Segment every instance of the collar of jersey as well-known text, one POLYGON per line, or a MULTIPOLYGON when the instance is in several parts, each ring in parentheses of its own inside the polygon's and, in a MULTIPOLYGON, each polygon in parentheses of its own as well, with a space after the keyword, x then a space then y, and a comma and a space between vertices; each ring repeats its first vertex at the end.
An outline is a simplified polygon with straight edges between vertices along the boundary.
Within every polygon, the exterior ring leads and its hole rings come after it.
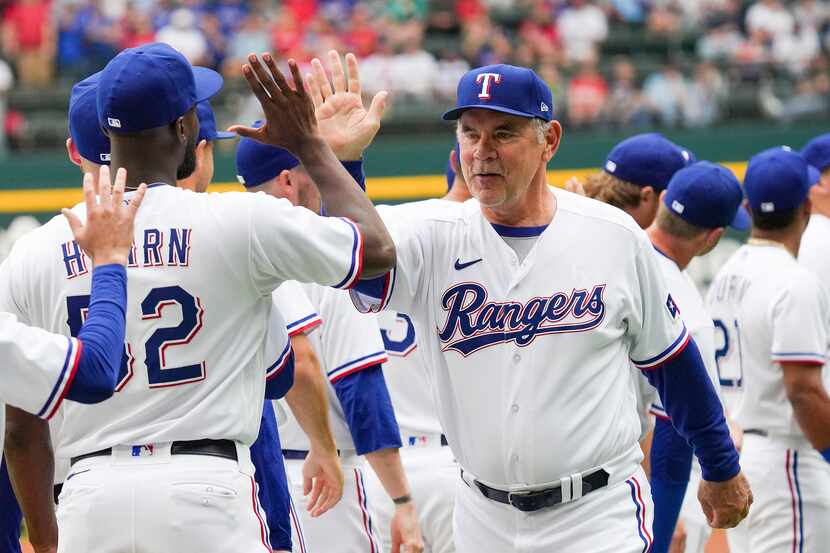
POLYGON ((497 223, 491 223, 492 227, 501 237, 518 238, 535 237, 540 235, 547 229, 548 225, 525 227, 517 227, 495 224, 497 223))
POLYGON ((149 184, 147 185, 147 189, 149 189, 162 186, 169 186, 169 184, 164 182, 154 182, 156 183, 149 184))

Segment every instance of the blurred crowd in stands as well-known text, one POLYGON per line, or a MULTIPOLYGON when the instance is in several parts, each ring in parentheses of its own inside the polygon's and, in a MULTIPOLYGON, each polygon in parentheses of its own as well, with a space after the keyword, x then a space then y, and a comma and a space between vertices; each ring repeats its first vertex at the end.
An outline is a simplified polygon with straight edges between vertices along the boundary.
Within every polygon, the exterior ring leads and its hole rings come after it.
MULTIPOLYGON (((830 89, 827 52, 830 45, 830 1, 822 0, 268 0, 19 0, 0 2, 2 33, 0 95, 13 88, 45 88, 55 81, 67 84, 99 69, 119 50, 151 41, 166 41, 184 53, 192 63, 219 69, 231 84, 240 78, 241 61, 248 52, 270 51, 306 62, 332 48, 358 54, 366 93, 389 89, 396 104, 448 103, 453 99, 458 78, 472 66, 504 62, 534 67, 554 88, 557 115, 572 126, 624 128, 653 125, 701 127, 741 112, 741 100, 752 105, 751 113, 786 122, 827 114, 830 89)), ((14 130, 15 121, 5 117, 7 131, 14 130)))

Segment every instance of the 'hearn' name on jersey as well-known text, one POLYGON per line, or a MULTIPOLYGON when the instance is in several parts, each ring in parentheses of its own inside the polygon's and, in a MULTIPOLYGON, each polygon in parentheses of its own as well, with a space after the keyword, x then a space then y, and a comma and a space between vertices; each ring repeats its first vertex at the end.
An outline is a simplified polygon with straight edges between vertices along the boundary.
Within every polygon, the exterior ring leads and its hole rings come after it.
MULTIPOLYGON (((168 266, 189 267, 192 231, 190 228, 170 228, 166 239, 164 231, 154 228, 148 228, 143 231, 142 245, 138 246, 134 243, 129 253, 127 268, 168 266)), ((89 264, 86 256, 75 240, 61 244, 61 251, 68 280, 87 273, 89 264)))
POLYGON ((549 334, 583 332, 596 328, 604 320, 606 309, 604 299, 605 284, 594 285, 591 291, 584 289, 574 289, 570 293, 557 292, 548 297, 534 297, 524 303, 487 301, 487 290, 483 285, 473 282, 462 282, 448 288, 443 294, 441 305, 448 314, 443 329, 438 332, 443 351, 454 350, 466 356, 486 347, 512 341, 521 347, 530 344, 537 336, 549 334))

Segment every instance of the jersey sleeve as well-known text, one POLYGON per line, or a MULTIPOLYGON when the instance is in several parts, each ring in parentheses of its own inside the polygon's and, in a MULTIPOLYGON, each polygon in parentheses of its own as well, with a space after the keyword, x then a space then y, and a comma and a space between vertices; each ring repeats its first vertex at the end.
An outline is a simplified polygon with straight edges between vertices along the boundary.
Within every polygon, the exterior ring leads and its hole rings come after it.
POLYGON ((268 381, 275 379, 289 364, 290 358, 293 354, 290 339, 287 330, 284 318, 279 310, 272 307, 269 317, 269 322, 267 331, 264 342, 265 375, 268 381))
POLYGON ((805 272, 792 279, 772 307, 772 334, 771 359, 776 362, 793 362, 820 365, 825 364, 829 338, 828 325, 828 313, 830 313, 830 301, 825 290, 813 275, 805 272))
POLYGON ((632 311, 628 320, 628 335, 631 342, 630 357, 634 365, 641 370, 654 369, 669 360, 686 346, 689 340, 689 334, 683 323, 680 312, 672 297, 645 234, 638 235, 639 247, 635 259, 635 278, 632 311))
POLYGON ((263 193, 243 193, 251 195, 250 270, 254 284, 261 293, 269 293, 286 280, 315 283, 338 288, 350 288, 359 278, 362 269, 363 255, 363 239, 357 224, 346 218, 322 217, 305 208, 292 206, 287 200, 274 198, 263 193))
POLYGON ((309 333, 321 324, 322 320, 306 294, 302 286, 296 281, 286 281, 272 293, 274 305, 280 312, 285 320, 289 336, 293 337, 302 333, 309 333))
POLYGON ((410 313, 417 312, 418 298, 424 297, 424 288, 431 272, 430 260, 428 255, 429 249, 424 246, 428 243, 426 235, 429 231, 429 223, 425 221, 414 221, 413 217, 399 215, 399 211, 389 206, 381 206, 378 210, 395 244, 397 257, 396 266, 384 276, 359 282, 351 291, 352 300, 356 308, 364 313, 377 312, 389 308, 401 312, 410 313))
POLYGON ((387 361, 387 357, 375 314, 362 314, 354 309, 347 293, 323 289, 318 291, 320 298, 318 305, 325 323, 321 330, 322 357, 326 366, 326 377, 333 383, 348 375, 387 361))
POLYGON ((3 360, 2 383, 0 390, 0 398, 4 402, 46 419, 53 415, 66 395, 76 372, 81 352, 80 342, 75 339, 50 333, 44 330, 20 323, 14 315, 7 313, 0 313, 0 354, 3 360))

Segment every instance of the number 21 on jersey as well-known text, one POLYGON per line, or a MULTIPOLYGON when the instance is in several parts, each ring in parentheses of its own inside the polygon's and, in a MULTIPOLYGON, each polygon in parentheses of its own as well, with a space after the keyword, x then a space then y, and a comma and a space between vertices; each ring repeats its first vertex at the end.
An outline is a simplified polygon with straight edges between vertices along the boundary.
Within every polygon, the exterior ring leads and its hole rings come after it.
MULTIPOLYGON (((163 319, 165 308, 177 305, 181 308, 181 322, 175 326, 161 326, 155 329, 144 344, 145 360, 150 388, 160 388, 174 386, 204 380, 206 373, 205 361, 181 366, 169 366, 166 362, 166 353, 169 347, 188 344, 203 326, 204 309, 198 297, 195 297, 179 286, 152 288, 141 303, 142 320, 163 319)), ((67 296, 68 325, 72 336, 77 336, 86 317, 89 307, 90 295, 67 296)), ((116 391, 121 391, 133 376, 135 360, 133 346, 129 343, 125 343, 116 391)))
POLYGON ((725 388, 740 389, 743 384, 743 377, 742 356, 739 324, 737 320, 725 321, 716 318, 713 322, 715 327, 715 358, 721 386, 725 388))

